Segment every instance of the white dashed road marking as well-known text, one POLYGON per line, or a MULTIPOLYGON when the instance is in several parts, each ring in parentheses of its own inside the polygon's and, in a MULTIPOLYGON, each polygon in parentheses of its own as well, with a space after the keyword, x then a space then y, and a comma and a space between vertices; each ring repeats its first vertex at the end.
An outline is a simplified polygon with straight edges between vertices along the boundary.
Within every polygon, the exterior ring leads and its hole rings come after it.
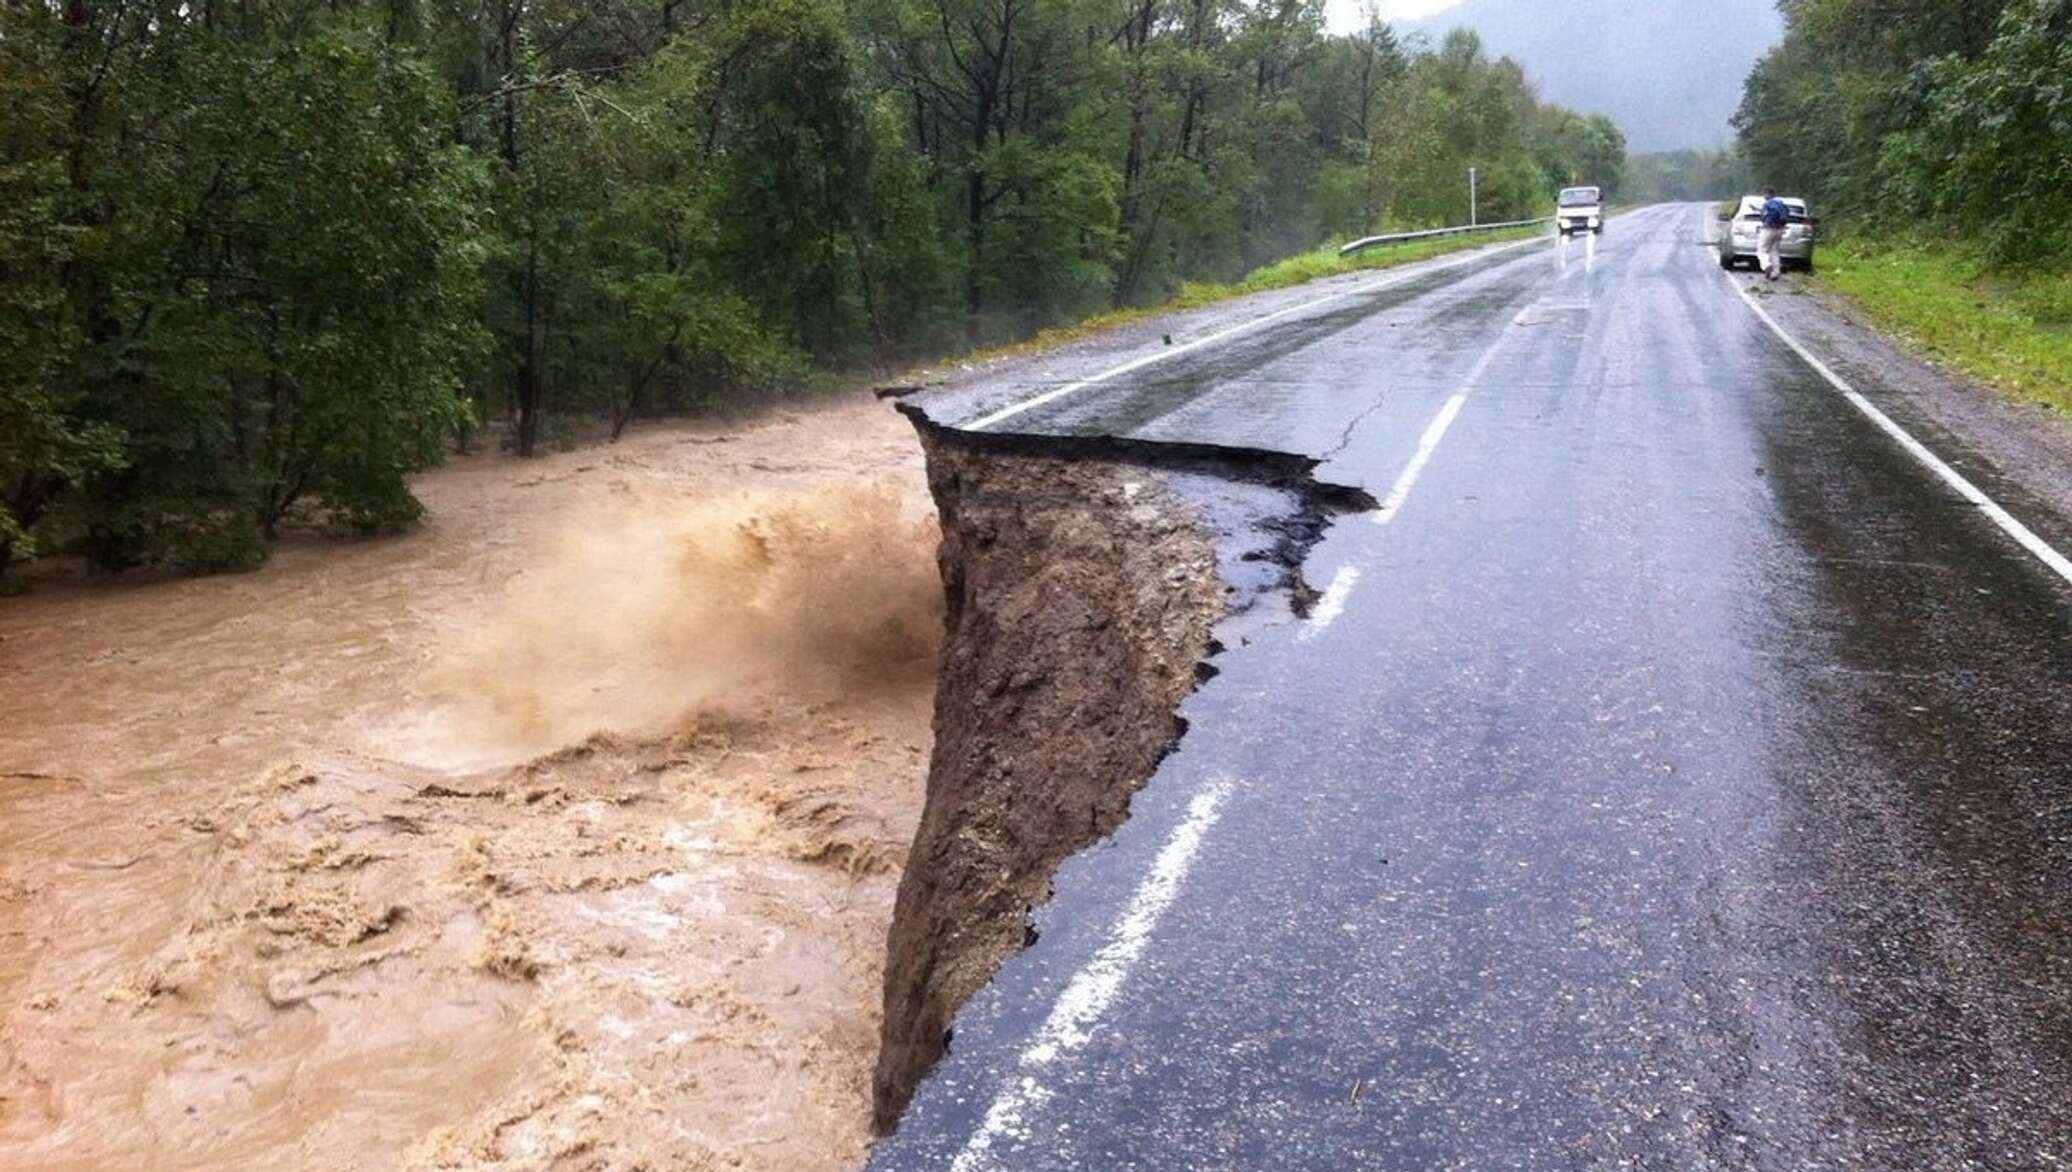
POLYGON ((1347 565, 1340 568, 1327 588, 1318 600, 1297 636, 1299 641, 1307 641, 1317 636, 1343 613, 1346 601, 1360 577, 1360 571, 1356 566, 1347 565))
POLYGON ((1463 381, 1462 388, 1449 398, 1425 430, 1411 459, 1400 474, 1387 495, 1371 516, 1376 524, 1387 525, 1393 521, 1408 498, 1418 479, 1474 388, 1493 361, 1498 351, 1507 339, 1506 335, 1501 337, 1479 359, 1463 381))
POLYGON ((1400 474, 1386 497, 1371 515, 1376 524, 1386 525, 1392 522, 1409 496, 1422 472, 1466 401, 1466 391, 1460 391, 1449 398, 1425 430, 1411 459, 1400 474))

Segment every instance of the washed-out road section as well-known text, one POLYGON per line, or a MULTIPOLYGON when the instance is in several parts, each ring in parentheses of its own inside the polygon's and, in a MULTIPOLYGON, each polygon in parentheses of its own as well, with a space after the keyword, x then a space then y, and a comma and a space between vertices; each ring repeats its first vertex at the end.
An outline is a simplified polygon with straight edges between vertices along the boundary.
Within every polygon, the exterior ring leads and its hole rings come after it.
POLYGON ((1066 439, 1092 436, 1306 455, 1320 480, 1366 491, 1378 507, 1342 517, 1308 556, 1306 577, 1323 592, 1304 620, 1248 631, 1181 709, 1187 730, 1114 835, 1063 865, 1035 936, 958 1015, 949 1051, 871 1162, 878 1169, 1279 1168, 2048 1169, 2072 1159, 2072 586, 2045 555, 2072 548, 2068 518, 1911 405, 1875 367, 1820 370, 1786 341, 1799 297, 1717 269, 1704 207, 1679 204, 1615 218, 1600 240, 1536 241, 1395 272, 1356 275, 1153 324, 954 382, 911 401, 936 425, 1066 439))

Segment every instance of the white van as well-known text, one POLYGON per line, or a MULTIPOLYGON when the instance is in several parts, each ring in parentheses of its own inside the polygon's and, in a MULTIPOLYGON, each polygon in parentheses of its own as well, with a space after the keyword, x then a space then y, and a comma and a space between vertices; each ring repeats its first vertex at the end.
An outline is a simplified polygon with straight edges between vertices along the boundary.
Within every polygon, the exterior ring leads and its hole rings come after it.
POLYGON ((1601 201, 1601 189, 1594 186, 1565 187, 1558 195, 1556 216, 1557 228, 1563 234, 1586 231, 1601 235, 1603 220, 1601 201))

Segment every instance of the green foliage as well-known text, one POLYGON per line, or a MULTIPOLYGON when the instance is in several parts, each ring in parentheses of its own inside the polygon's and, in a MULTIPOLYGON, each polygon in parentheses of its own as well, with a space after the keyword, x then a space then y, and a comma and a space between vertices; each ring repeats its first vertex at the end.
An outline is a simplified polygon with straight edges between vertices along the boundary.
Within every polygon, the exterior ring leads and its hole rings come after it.
POLYGON ((1486 215, 1543 215, 1554 187, 1575 180, 1617 185, 1624 139, 1610 122, 1538 104, 1515 63, 1489 59, 1471 34, 1452 38, 1435 53, 1406 50, 1383 23, 1350 37, 1327 37, 1317 0, 1132 0, 1119 10, 1063 0, 861 0, 863 41, 913 117, 910 142, 929 162, 944 234, 961 240, 969 338, 992 341, 1078 318, 1102 305, 1158 305, 1194 281, 1226 282, 1324 239, 1383 228, 1461 223, 1468 218, 1467 168, 1483 171, 1486 215))
POLYGON ((420 516, 405 476, 498 420, 521 455, 649 414, 744 409, 848 367, 900 364, 1212 288, 1255 287, 1319 270, 1318 244, 1375 230, 1465 221, 1467 168, 1480 169, 1484 218, 1540 216, 1562 183, 1619 183, 1625 141, 1611 123, 1538 103, 1516 64, 1489 58, 1471 35, 1405 46, 1379 21, 1355 37, 1326 34, 1323 0, 519 0, 274 0, 157 5, 74 0, 0 6, 0 574, 48 540, 81 545, 105 568, 155 561, 208 570, 254 565, 281 524, 312 519, 374 533, 420 516))
POLYGON ((438 457, 440 437, 460 416, 455 390, 479 336, 476 166, 442 132, 451 115, 445 85, 417 58, 348 23, 297 21, 293 36, 275 34, 262 15, 234 22, 81 3, 63 10, 8 6, 0 31, 9 161, 0 176, 0 350, 0 480, 8 492, 0 560, 21 555, 37 526, 80 535, 96 563, 110 568, 156 560, 207 570, 254 564, 281 518, 306 499, 357 529, 391 528, 421 514, 403 474, 438 457))
POLYGON ((2072 282, 2051 274, 1995 272, 1981 255, 1963 248, 1924 239, 1871 240, 1859 236, 1828 242, 1822 280, 1847 295, 1878 323, 1923 350, 2016 398, 2035 401, 2072 414, 2072 282))
POLYGON ((1921 114, 1917 124, 1886 139, 1882 170, 1889 191, 1909 208, 1929 208, 1979 240, 1993 260, 2018 264, 2041 259, 2072 259, 2072 0, 2027 0, 2004 10, 1994 38, 1974 63, 1952 53, 1929 62, 1912 76, 1921 114))
POLYGON ((313 496, 359 529, 391 528, 419 515, 402 476, 437 457, 439 438, 457 419, 456 386, 474 346, 476 297, 473 168, 436 131, 445 100, 435 79, 418 63, 350 30, 262 47, 197 28, 161 33, 178 65, 134 78, 131 92, 165 146, 107 162, 120 181, 104 189, 106 297, 88 311, 113 321, 88 324, 103 339, 88 358, 86 415, 126 436, 123 471, 96 481, 86 519, 99 559, 110 566, 159 557, 215 569, 255 560, 244 532, 270 533, 294 504, 313 496))
POLYGON ((1374 227, 1419 228, 1464 223, 1468 209, 1467 170, 1478 169, 1478 212, 1485 222, 1546 216, 1553 193, 1563 185, 1588 184, 1605 188, 1607 199, 1617 196, 1625 161, 1625 139, 1610 121, 1536 103, 1523 72, 1507 59, 1490 60, 1472 31, 1454 30, 1435 53, 1414 59, 1404 81, 1400 116, 1376 134, 1377 167, 1387 178, 1389 189, 1374 227))
POLYGON ((79 350, 79 333, 67 314, 66 269, 73 261, 80 234, 65 223, 62 212, 66 189, 60 137, 63 130, 63 97, 49 41, 39 38, 0 38, 0 199, 0 586, 12 564, 35 556, 35 527, 65 488, 120 463, 120 434, 79 416, 76 396, 64 374, 79 350))
POLYGON ((1262 266, 1234 282, 1188 282, 1172 299, 1155 307, 1125 307, 1101 313, 1066 326, 1045 330, 1019 342, 982 351, 982 356, 989 358, 1052 347, 1173 310, 1195 308, 1238 297, 1301 285, 1322 278, 1354 272, 1397 267, 1438 256, 1543 235, 1545 227, 1529 226, 1482 234, 1438 237, 1364 250, 1349 256, 1341 256, 1338 241, 1262 266))
POLYGON ((714 265, 728 276, 765 322, 784 323, 787 342, 826 362, 846 362, 869 352, 869 338, 856 211, 870 195, 871 123, 855 73, 857 64, 839 10, 816 0, 767 0, 726 20, 715 37, 718 63, 710 85, 719 99, 713 141, 714 265), (737 279, 754 272, 760 280, 737 279))
POLYGON ((1826 212, 1878 231, 1916 227, 1924 218, 1976 241, 1994 263, 2046 269, 2072 263, 2072 0, 2001 0, 1953 5, 1922 0, 1802 0, 1785 8, 1788 36, 1751 75, 1736 122, 1743 148, 1763 180, 1809 196, 1826 212))
POLYGON ((1121 151, 1108 88, 1116 79, 1107 50, 1090 34, 1108 18, 1087 0, 859 0, 853 8, 860 44, 906 117, 900 148, 919 154, 925 204, 905 209, 928 216, 930 228, 955 245, 947 257, 961 301, 963 334, 969 341, 997 340, 1088 313, 1107 302, 1116 256, 1121 151))
POLYGON ((1174 307, 1189 308, 1254 293, 1284 288, 1343 273, 1396 267, 1435 256, 1545 235, 1547 228, 1530 226, 1487 233, 1431 238, 1366 249, 1349 256, 1340 255, 1338 241, 1292 256, 1250 272, 1242 279, 1230 284, 1190 283, 1173 302, 1174 307))

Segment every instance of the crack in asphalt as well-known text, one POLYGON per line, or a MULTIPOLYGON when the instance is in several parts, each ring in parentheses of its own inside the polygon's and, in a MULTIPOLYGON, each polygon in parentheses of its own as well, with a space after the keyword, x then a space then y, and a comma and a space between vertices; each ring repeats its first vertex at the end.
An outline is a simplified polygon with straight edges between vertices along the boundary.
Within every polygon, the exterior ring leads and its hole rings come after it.
POLYGON ((1372 402, 1349 420, 1343 430, 1339 442, 1323 455, 1318 462, 1319 466, 1330 461, 1342 453, 1350 446, 1353 434, 1364 422, 1382 407, 1389 397, 1387 389, 1383 389, 1377 393, 1372 402))

